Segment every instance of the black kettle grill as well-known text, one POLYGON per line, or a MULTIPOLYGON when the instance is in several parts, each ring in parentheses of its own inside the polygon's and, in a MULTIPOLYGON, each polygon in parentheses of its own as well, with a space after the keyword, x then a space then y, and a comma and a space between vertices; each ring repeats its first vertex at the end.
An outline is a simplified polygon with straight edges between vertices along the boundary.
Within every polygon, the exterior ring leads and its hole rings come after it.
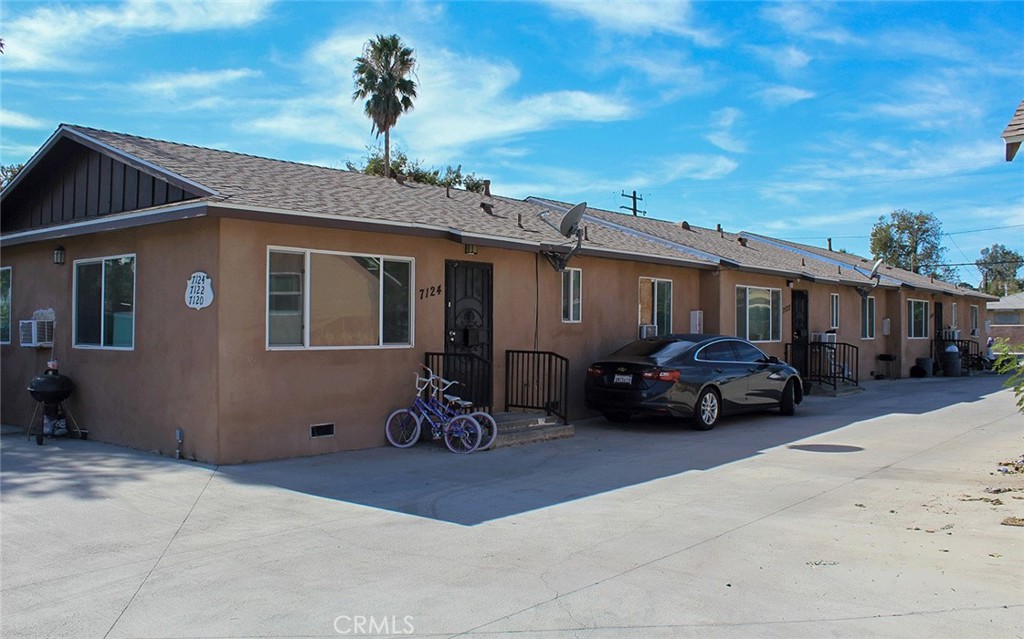
MULTIPOLYGON (((75 384, 71 378, 61 374, 54 368, 48 368, 44 373, 32 379, 27 389, 32 397, 43 406, 43 423, 47 416, 52 417, 65 416, 65 410, 62 404, 75 390, 75 384)), ((77 435, 83 439, 87 439, 87 432, 79 429, 71 416, 67 413, 77 435)), ((44 429, 42 423, 36 436, 36 443, 42 445, 44 436, 44 429)), ((32 426, 30 426, 28 434, 32 435, 32 426)), ((31 421, 35 422, 35 413, 31 421)), ((36 412, 40 408, 37 404, 36 412)))

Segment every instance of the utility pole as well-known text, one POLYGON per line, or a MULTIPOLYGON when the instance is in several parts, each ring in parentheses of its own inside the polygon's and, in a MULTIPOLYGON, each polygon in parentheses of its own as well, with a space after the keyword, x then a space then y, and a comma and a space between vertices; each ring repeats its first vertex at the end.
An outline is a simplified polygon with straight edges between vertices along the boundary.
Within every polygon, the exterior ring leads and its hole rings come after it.
POLYGON ((632 206, 620 206, 621 209, 630 210, 634 216, 638 216, 638 212, 646 215, 647 211, 638 211, 637 205, 638 201, 643 201, 643 197, 638 195, 635 189, 630 196, 623 191, 621 192, 621 196, 632 200, 632 206))

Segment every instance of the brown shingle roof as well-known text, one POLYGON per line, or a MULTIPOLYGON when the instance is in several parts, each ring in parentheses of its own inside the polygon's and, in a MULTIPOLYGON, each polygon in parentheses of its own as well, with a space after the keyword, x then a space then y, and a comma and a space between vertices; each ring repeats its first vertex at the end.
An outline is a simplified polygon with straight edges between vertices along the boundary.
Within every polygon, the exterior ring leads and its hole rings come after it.
POLYGON ((1002 133, 1002 137, 1006 144, 1006 161, 1012 161, 1024 140, 1024 99, 1018 106, 1014 115, 1002 133))
MULTIPOLYGON (((321 216, 389 223, 392 231, 401 232, 395 225, 447 229, 469 243, 519 244, 525 248, 567 251, 571 243, 556 230, 559 213, 532 202, 460 190, 409 182, 401 184, 389 179, 348 171, 254 156, 64 124, 63 129, 118 152, 195 183, 215 194, 205 199, 212 204, 246 210, 288 213, 303 216, 321 216), (480 203, 492 205, 493 215, 485 211, 480 203)), ((605 229, 590 228, 582 253, 650 259, 710 268, 717 260, 681 254, 650 240, 605 229)))
MULTIPOLYGON (((963 288, 956 285, 896 267, 883 264, 879 271, 882 278, 881 285, 896 284, 929 291, 954 295, 963 295, 987 299, 996 299, 984 293, 963 288)), ((787 246, 794 252, 811 254, 821 259, 846 264, 853 268, 859 269, 865 273, 869 273, 873 265, 873 260, 851 253, 832 251, 828 249, 750 234, 751 237, 781 246, 787 246)))
MULTIPOLYGON (((725 266, 789 277, 856 285, 871 285, 866 272, 825 260, 813 255, 803 255, 768 242, 756 242, 757 236, 697 226, 647 217, 640 217, 589 207, 583 221, 591 228, 604 223, 625 227, 675 244, 681 252, 690 251, 700 254, 718 256, 725 266)), ((539 202, 546 201, 538 198, 530 198, 539 202)))

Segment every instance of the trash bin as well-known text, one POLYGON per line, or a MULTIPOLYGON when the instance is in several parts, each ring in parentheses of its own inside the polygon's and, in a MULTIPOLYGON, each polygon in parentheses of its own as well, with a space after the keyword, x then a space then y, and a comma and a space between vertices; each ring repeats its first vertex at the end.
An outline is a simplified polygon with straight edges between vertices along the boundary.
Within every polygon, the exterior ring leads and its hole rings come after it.
POLYGON ((961 356, 958 348, 951 343, 940 355, 940 360, 944 376, 949 377, 961 377, 961 356))
POLYGON ((924 372, 924 377, 931 377, 933 372, 933 362, 932 358, 929 357, 925 358, 916 358, 916 365, 921 368, 924 372))

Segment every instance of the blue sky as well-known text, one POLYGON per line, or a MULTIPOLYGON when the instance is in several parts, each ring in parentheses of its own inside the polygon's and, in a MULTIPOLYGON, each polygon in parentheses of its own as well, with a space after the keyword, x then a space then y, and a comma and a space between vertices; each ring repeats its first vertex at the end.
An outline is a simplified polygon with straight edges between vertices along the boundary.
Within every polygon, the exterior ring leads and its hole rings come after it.
MULTIPOLYGON (((396 33, 416 51, 419 98, 393 131, 393 143, 427 166, 458 165, 492 181, 497 195, 581 200, 612 211, 629 203, 620 193, 637 190, 649 217, 750 231, 822 246, 832 236, 834 246, 867 256, 870 227, 895 208, 934 213, 942 223, 948 262, 972 262, 994 242, 1024 253, 1024 156, 1006 164, 1001 133, 1024 94, 1024 3, 517 2, 316 2, 253 0, 198 2, 6 2, 1 6, 0 163, 25 162, 61 122, 340 168, 376 143, 360 104, 351 102, 353 59, 372 35, 396 33)), ((963 280, 977 284, 976 268, 961 268, 963 280)))

